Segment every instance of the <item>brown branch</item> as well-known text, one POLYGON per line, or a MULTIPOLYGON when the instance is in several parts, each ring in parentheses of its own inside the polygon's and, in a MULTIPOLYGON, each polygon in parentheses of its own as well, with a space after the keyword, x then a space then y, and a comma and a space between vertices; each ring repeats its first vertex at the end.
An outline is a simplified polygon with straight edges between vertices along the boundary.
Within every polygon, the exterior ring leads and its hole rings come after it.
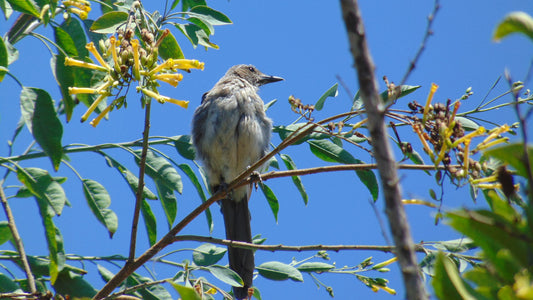
POLYGON ((144 182, 145 169, 146 163, 146 159, 148 147, 148 140, 149 136, 150 122, 151 102, 149 99, 146 103, 145 112, 145 119, 143 135, 143 142, 141 155, 139 165, 139 176, 138 185, 136 193, 136 199, 132 224, 128 262, 129 263, 133 261, 135 257, 136 239, 137 239, 138 225, 140 214, 140 207, 143 200, 144 182))
POLYGON ((13 214, 9 205, 3 189, 3 185, 4 181, 2 179, 0 182, 0 201, 1 201, 8 221, 8 225, 12 234, 13 239, 17 249, 20 255, 20 259, 22 263, 26 276, 31 293, 35 294, 37 291, 33 275, 27 258, 22 240, 18 232, 13 214))
POLYGON ((403 276, 407 299, 415 300, 428 298, 420 276, 415 254, 415 246, 412 239, 404 208, 402 202, 400 186, 396 170, 396 163, 389 142, 384 120, 385 112, 382 101, 380 97, 374 72, 374 66, 368 48, 365 36, 365 31, 358 5, 357 0, 341 0, 342 15, 345 23, 351 50, 357 71, 360 89, 360 93, 366 108, 368 119, 368 127, 372 140, 373 149, 381 179, 389 225, 396 246, 398 259, 403 276))
MULTIPOLYGON (((392 253, 396 252, 396 247, 392 246, 362 245, 313 245, 289 246, 280 244, 278 245, 272 245, 256 244, 217 238, 193 235, 183 235, 174 237, 174 242, 187 241, 191 241, 204 242, 253 250, 258 250, 275 252, 276 251, 290 251, 294 252, 313 251, 332 251, 337 252, 346 250, 377 251, 388 253, 392 253)), ((481 258, 476 256, 457 254, 452 252, 448 252, 450 255, 472 260, 481 260, 481 258)), ((424 248, 423 243, 415 245, 415 252, 426 253, 438 250, 429 250, 424 248)))

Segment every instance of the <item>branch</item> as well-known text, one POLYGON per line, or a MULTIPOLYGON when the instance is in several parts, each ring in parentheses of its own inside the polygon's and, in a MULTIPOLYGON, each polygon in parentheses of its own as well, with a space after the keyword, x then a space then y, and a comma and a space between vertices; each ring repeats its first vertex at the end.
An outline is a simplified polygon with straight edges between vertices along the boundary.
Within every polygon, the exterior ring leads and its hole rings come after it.
POLYGON ((151 100, 148 100, 146 104, 145 111, 145 121, 143 135, 143 139, 142 150, 139 165, 139 178, 138 185, 136 193, 136 199, 132 224, 132 229, 130 241, 130 248, 129 252, 128 263, 133 261, 135 257, 136 240, 137 236, 139 218, 141 202, 143 201, 144 177, 145 173, 146 159, 148 147, 149 130, 150 126, 150 122, 151 100))
MULTIPOLYGON (((396 253, 396 247, 392 246, 362 245, 305 245, 299 246, 273 245, 255 244, 238 241, 201 236, 191 235, 182 235, 174 237, 174 242, 187 241, 205 242, 215 244, 247 249, 254 250, 271 251, 269 252, 282 251, 302 252, 305 251, 334 251, 336 252, 348 250, 360 250, 379 251, 387 253, 396 253)), ((459 257, 472 260, 481 261, 480 257, 468 255, 457 254, 453 252, 445 252, 448 254, 459 257)), ((426 253, 438 250, 429 250, 425 248, 423 243, 415 245, 415 252, 426 253)))
POLYGON ((352 54, 357 71, 361 95, 367 111, 368 121, 368 127, 372 140, 373 149, 381 179, 389 225, 396 246, 398 259, 403 276, 407 299, 415 300, 428 298, 420 276, 415 254, 415 249, 407 219, 401 199, 401 192, 398 179, 395 160, 387 138, 388 136, 384 120, 385 111, 379 94, 374 72, 374 66, 367 45, 364 26, 358 6, 357 0, 341 0, 342 14, 346 27, 352 54))
POLYGON ((35 294, 37 291, 33 275, 25 252, 23 243, 16 226, 15 221, 3 189, 3 179, 0 182, 0 200, 2 203, 6 216, 8 220, 8 225, 12 234, 13 239, 17 249, 20 255, 20 259, 22 263, 26 276, 31 293, 35 294))

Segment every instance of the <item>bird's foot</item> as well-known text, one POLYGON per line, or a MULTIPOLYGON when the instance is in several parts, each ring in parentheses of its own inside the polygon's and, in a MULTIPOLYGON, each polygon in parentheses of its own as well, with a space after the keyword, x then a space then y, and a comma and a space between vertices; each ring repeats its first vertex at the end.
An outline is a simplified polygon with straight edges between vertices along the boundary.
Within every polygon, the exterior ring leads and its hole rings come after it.
POLYGON ((263 180, 262 179, 261 174, 257 171, 253 171, 250 175, 250 181, 253 182, 255 188, 257 191, 258 185, 258 183, 262 183, 263 180))

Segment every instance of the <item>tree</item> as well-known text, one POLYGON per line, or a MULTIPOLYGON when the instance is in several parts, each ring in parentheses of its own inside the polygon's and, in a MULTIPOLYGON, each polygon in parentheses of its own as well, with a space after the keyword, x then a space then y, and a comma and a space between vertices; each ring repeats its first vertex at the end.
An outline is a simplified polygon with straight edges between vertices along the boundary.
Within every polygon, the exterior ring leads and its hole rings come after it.
MULTIPOLYGON (((181 12, 175 10, 179 2, 168 3, 161 13, 145 9, 140 1, 111 5, 106 0, 92 22, 85 18, 95 4, 84 1, 47 2, 6 1, 1 6, 10 25, 0 48, 3 82, 16 78, 20 85, 21 121, 16 127, 5 155, 0 160, 6 171, 2 184, 2 200, 8 221, 1 224, 0 239, 7 248, 9 240, 14 250, 2 250, 6 262, 0 292, 34 297, 47 291, 74 298, 107 296, 126 279, 117 295, 130 294, 144 298, 171 298, 170 290, 174 288, 184 299, 194 298, 194 290, 201 291, 208 299, 212 293, 227 295, 230 285, 239 284, 240 279, 223 264, 226 241, 204 236, 217 228, 218 211, 208 207, 224 194, 208 196, 202 172, 198 172, 184 120, 172 121, 171 136, 151 137, 157 99, 167 110, 171 103, 186 107, 188 103, 173 90, 167 93, 164 84, 175 86, 182 80, 177 90, 184 94, 186 85, 203 80, 195 69, 204 69, 204 62, 184 59, 197 51, 186 52, 181 33, 194 47, 219 48, 212 39, 216 26, 232 23, 226 15, 200 1, 182 1, 181 12), (17 56, 28 56, 23 42, 34 36, 50 49, 52 69, 60 92, 53 86, 35 88, 27 86, 31 73, 11 72, 17 56), (99 231, 98 237, 83 236, 101 245, 113 245, 101 234, 104 229, 110 237, 127 228, 132 214, 134 221, 132 235, 102 256, 99 251, 70 254, 66 227, 75 227, 77 235, 99 231), (120 135, 91 140, 79 136, 66 143, 63 134, 81 128, 92 131, 110 125, 116 133, 118 119, 127 114, 125 120, 144 134, 135 133, 132 142, 120 135), (24 253, 16 228, 21 226, 45 233, 35 250, 24 253), (208 228, 201 236, 180 235, 200 213, 205 215, 208 228), (88 220, 74 226, 61 222, 69 214, 64 204, 81 209, 88 220), (19 216, 30 206, 39 211, 31 216, 40 220, 36 223, 19 216), (136 236, 139 217, 147 233, 140 236, 149 242, 148 248, 136 236), (66 186, 73 184, 89 205, 83 206, 66 186), (143 272, 141 268, 152 258, 158 275, 143 272), (136 99, 140 99, 143 116, 131 112, 136 99), (72 118, 78 115, 92 124, 73 125, 72 118), (128 213, 122 215, 112 206, 121 201, 128 213), (199 197, 203 203, 195 211, 189 200, 199 197), (107 282, 105 287, 91 274, 97 274, 107 282), (19 144, 33 140, 27 150, 19 144), (86 267, 87 262, 95 263, 97 268, 86 267)), ((309 174, 323 177, 345 170, 354 170, 374 203, 384 193, 395 245, 407 251, 398 251, 392 246, 327 246, 328 234, 318 235, 317 244, 304 248, 299 241, 284 240, 280 246, 268 245, 268 231, 256 236, 254 245, 239 245, 263 251, 291 251, 314 250, 312 255, 293 253, 293 260, 276 252, 275 259, 258 260, 256 270, 263 279, 302 281, 304 273, 331 295, 339 287, 323 275, 339 273, 354 277, 373 290, 394 293, 387 280, 389 265, 397 261, 393 255, 378 261, 371 258, 351 261, 346 268, 328 261, 332 249, 351 257, 349 249, 395 252, 405 274, 406 290, 410 299, 425 298, 413 250, 426 254, 418 260, 423 271, 433 276, 434 294, 445 299, 449 290, 456 290, 458 297, 528 296, 531 286, 529 214, 530 201, 521 194, 530 184, 516 193, 512 173, 524 178, 521 182, 531 182, 530 159, 522 157, 524 141, 491 150, 516 130, 527 141, 527 115, 519 107, 531 102, 530 94, 523 94, 524 84, 504 78, 499 85, 509 83, 506 95, 480 102, 473 110, 461 110, 472 93, 470 89, 457 101, 433 100, 438 86, 421 88, 417 85, 407 85, 407 79, 417 67, 425 47, 421 48, 398 86, 385 79, 386 88, 379 96, 374 77, 359 76, 360 92, 338 112, 329 98, 337 96, 338 84, 333 85, 315 102, 296 96, 289 97, 292 121, 277 124, 274 131, 278 138, 270 155, 257 165, 268 161, 270 169, 258 184, 277 222, 287 194, 273 187, 275 177, 297 191, 306 204, 313 195, 306 181, 309 174), (416 199, 403 201, 434 207, 436 223, 447 217, 452 227, 470 238, 413 245, 408 231, 394 232, 406 215, 394 215, 403 208, 398 187, 403 178, 394 175, 396 163, 401 168, 415 169, 422 174, 429 173, 436 178, 436 188, 428 189, 427 201, 416 199), (476 195, 482 193, 487 200, 489 210, 446 210, 450 183, 476 195), (519 123, 511 126, 496 118, 486 118, 481 113, 516 104, 519 123), (400 161, 387 160, 386 131, 393 135, 400 161), (380 113, 378 105, 367 122, 364 116, 380 98, 387 104, 387 111, 380 113), (453 262, 462 268, 468 264, 473 266, 464 276, 476 285, 461 280, 453 262), (307 146, 318 159, 309 164, 302 153, 307 146), (394 122, 385 130, 382 120, 371 118, 381 114, 394 122), (420 94, 429 93, 426 101, 418 104, 412 97, 424 97, 420 94), (509 163, 509 168, 498 167, 494 159, 509 163), (477 245, 485 256, 475 256, 472 252, 477 245), (379 189, 377 168, 385 186, 379 189)), ((342 1, 343 15, 358 71, 373 69, 361 43, 365 36, 357 36, 360 19, 353 3, 342 1)), ((508 16, 500 25, 497 38, 516 31, 531 35, 528 15, 516 14, 508 16)), ((428 21, 423 47, 428 44, 439 7, 437 1, 428 21)), ((253 166, 231 184, 230 188, 249 180, 253 166)), ((268 102, 269 112, 282 104, 268 102)), ((201 93, 191 88, 190 94, 198 98, 201 93)), ((34 237, 22 234, 25 244, 34 237)), ((209 51, 198 56, 217 55, 209 51)))

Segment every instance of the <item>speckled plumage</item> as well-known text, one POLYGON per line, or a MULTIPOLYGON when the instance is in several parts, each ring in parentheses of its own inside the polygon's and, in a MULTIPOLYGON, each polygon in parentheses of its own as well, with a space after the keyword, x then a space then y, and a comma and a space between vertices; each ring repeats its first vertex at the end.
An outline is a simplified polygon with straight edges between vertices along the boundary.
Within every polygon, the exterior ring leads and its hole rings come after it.
MULTIPOLYGON (((246 169, 267 153, 271 136, 272 122, 265 114, 263 101, 257 93, 260 85, 281 80, 282 78, 264 75, 252 65, 238 65, 230 68, 227 72, 215 85, 212 89, 203 96, 201 105, 195 110, 192 127, 192 138, 198 157, 203 163, 212 193, 216 192, 218 188, 230 182, 246 169)), ((248 207, 248 201, 251 191, 251 186, 244 186, 232 191, 229 199, 224 199, 221 204, 224 217, 227 239, 240 241, 251 242, 250 217, 248 207)), ((248 289, 252 284, 254 265, 253 252, 249 250, 229 247, 229 257, 230 267, 240 275, 245 284, 243 288, 234 288, 234 294, 239 299, 247 298, 248 289)))

